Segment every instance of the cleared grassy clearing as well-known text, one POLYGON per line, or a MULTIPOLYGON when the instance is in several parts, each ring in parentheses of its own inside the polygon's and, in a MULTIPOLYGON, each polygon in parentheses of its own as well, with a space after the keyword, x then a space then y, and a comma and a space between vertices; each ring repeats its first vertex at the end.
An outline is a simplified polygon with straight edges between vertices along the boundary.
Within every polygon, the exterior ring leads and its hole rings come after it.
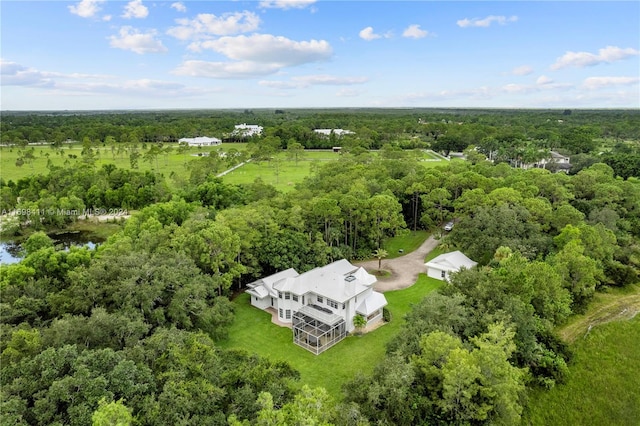
POLYGON ((415 250, 426 240, 429 235, 428 231, 422 230, 416 231, 406 231, 389 239, 384 242, 383 247, 388 253, 387 259, 390 259, 405 255, 415 250), (399 251, 403 249, 403 253, 399 251))
POLYGON ((236 318, 229 332, 229 339, 217 343, 224 348, 238 348, 276 360, 287 361, 301 373, 301 383, 315 387, 320 386, 324 387, 337 399, 341 399, 341 386, 359 373, 371 373, 376 364, 382 360, 384 356, 386 343, 396 334, 404 321, 404 316, 412 306, 429 293, 440 287, 444 283, 421 274, 416 284, 406 289, 384 293, 389 303, 388 308, 392 316, 392 321, 363 336, 349 336, 331 349, 317 356, 293 344, 291 330, 271 323, 271 315, 250 305, 249 295, 243 294, 235 298, 236 318))
POLYGON ((611 322, 593 328, 587 336, 578 338, 572 346, 575 351, 568 382, 549 391, 538 390, 532 391, 523 424, 530 425, 557 425, 576 426, 589 425, 593 426, 628 425, 638 425, 640 420, 640 373, 640 314, 633 318, 611 322))

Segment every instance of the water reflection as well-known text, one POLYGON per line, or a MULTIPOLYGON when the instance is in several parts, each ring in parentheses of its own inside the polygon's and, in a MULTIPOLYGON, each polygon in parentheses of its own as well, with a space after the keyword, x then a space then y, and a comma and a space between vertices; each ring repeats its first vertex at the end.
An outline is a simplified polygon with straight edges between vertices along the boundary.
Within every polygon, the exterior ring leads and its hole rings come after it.
MULTIPOLYGON (((54 240, 57 250, 69 250, 71 246, 84 246, 93 249, 102 242, 91 233, 87 232, 78 231, 76 232, 66 232, 48 235, 54 240)), ((8 241, 0 241, 0 264, 9 264, 16 263, 22 260, 24 254, 20 244, 14 241, 6 240, 8 241)))

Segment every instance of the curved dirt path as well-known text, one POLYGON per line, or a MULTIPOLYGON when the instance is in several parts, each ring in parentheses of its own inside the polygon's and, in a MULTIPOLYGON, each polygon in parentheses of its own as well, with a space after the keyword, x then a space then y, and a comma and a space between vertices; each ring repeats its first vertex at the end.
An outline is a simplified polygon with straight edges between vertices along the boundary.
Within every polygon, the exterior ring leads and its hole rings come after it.
MULTIPOLYGON (((440 242, 431 236, 423 242, 419 248, 412 252, 403 256, 392 259, 382 259, 382 270, 387 270, 391 272, 390 277, 379 277, 378 282, 374 285, 374 289, 381 292, 406 288, 412 285, 416 282, 419 273, 426 272, 424 261, 426 255, 434 249, 440 242)), ((353 263, 357 266, 361 266, 370 272, 378 269, 378 259, 374 260, 353 263)))
MULTIPOLYGON (((566 326, 560 328, 559 334, 562 339, 570 343, 574 341, 580 336, 584 337, 590 332, 593 327, 613 321, 625 320, 629 320, 635 317, 640 311, 640 292, 636 291, 636 293, 627 295, 617 296, 613 299, 596 307, 591 309, 578 320, 566 326)), ((634 287, 638 290, 640 287, 634 287)))

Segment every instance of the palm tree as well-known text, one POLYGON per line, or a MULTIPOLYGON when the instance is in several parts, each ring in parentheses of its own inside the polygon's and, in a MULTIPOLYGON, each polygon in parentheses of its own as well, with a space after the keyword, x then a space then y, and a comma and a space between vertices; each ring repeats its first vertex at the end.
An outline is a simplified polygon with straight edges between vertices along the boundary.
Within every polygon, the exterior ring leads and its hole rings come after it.
POLYGON ((378 260, 378 270, 382 269, 381 268, 381 263, 382 259, 387 257, 388 256, 388 252, 385 250, 381 248, 379 248, 374 251, 373 256, 377 258, 378 260))
POLYGON ((353 319, 353 323, 355 328, 356 328, 358 334, 362 334, 362 330, 367 324, 367 320, 364 316, 360 314, 356 314, 353 319))

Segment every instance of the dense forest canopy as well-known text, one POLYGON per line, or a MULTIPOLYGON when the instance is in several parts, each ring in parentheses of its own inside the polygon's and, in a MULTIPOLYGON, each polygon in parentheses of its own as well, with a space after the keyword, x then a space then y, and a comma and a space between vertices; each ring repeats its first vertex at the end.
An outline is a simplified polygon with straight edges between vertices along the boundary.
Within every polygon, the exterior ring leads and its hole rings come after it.
POLYGON ((140 209, 98 249, 59 250, 42 230, 65 225, 45 215, 28 217, 6 232, 30 235, 24 244, 25 257, 20 263, 0 266, 2 420, 8 424, 91 424, 112 416, 134 424, 335 424, 339 425, 518 424, 526 404, 527 387, 549 388, 566 380, 572 351, 554 332, 571 314, 584 311, 597 290, 637 283, 640 270, 640 183, 638 166, 640 117, 639 111, 297 110, 277 114, 265 111, 237 111, 30 114, 3 112, 2 143, 85 141, 90 145, 169 142, 178 137, 228 133, 239 121, 264 125, 266 134, 246 144, 255 156, 264 149, 285 149, 293 141, 311 149, 336 143, 313 135, 313 128, 345 128, 356 133, 340 141, 347 148, 337 161, 320 166, 290 193, 280 193, 262 182, 235 186, 215 177, 222 159, 195 158, 180 186, 169 186, 162 174, 107 166, 97 167, 90 161, 77 168, 52 168, 48 173, 1 183, 2 209, 99 206, 140 209), (453 275, 450 285, 418 301, 372 375, 359 375, 345 385, 342 400, 332 400, 323 389, 306 387, 289 365, 218 347, 234 318, 232 294, 257 278, 291 267, 301 272, 340 258, 368 258, 387 238, 412 229, 436 230, 447 220, 457 220, 454 229, 439 243, 443 249, 459 249, 480 263, 479 267, 453 275), (556 149, 581 156, 585 163, 568 174, 513 167, 499 156, 517 157, 516 150, 556 149), (425 167, 413 149, 427 147, 442 152, 467 150, 467 161, 452 161, 437 167, 425 167))

